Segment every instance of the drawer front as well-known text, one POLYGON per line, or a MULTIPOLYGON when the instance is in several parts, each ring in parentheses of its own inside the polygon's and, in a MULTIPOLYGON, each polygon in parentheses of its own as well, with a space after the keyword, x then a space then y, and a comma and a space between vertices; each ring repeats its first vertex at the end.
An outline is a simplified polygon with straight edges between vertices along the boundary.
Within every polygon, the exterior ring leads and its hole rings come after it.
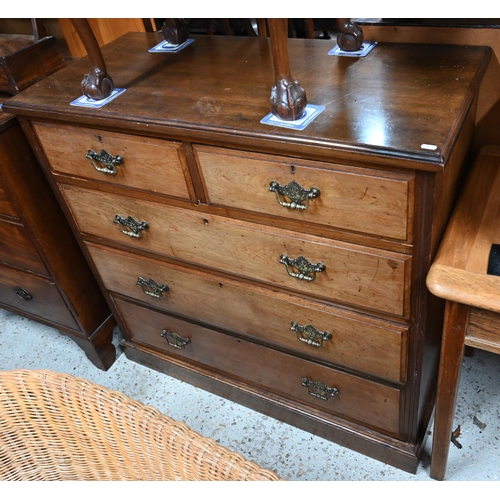
POLYGON ((72 329, 77 329, 78 327, 71 313, 64 302, 55 285, 41 278, 9 268, 4 266, 0 266, 0 306, 3 305, 13 308, 21 313, 26 313, 59 325, 65 326, 72 329))
POLYGON ((325 360, 397 382, 405 382, 405 372, 407 328, 380 321, 370 320, 359 315, 343 313, 338 310, 327 309, 306 301, 301 303, 288 300, 281 294, 271 294, 228 280, 222 280, 212 275, 187 270, 148 259, 130 256, 123 252, 88 244, 88 250, 108 291, 126 296, 164 310, 199 320, 214 326, 258 338, 316 358, 325 360), (152 289, 156 286, 143 283, 152 280, 162 286, 167 284, 168 290, 152 289), (318 333, 311 328, 302 328, 311 324, 318 333), (292 322, 298 325, 292 331, 292 322), (142 279, 143 285, 137 284, 142 279))
POLYGON ((115 184, 127 187, 190 200, 190 193, 187 180, 188 176, 187 166, 180 143, 156 139, 146 138, 101 130, 65 126, 60 128, 49 124, 34 123, 34 128, 53 171, 115 184), (105 168, 101 162, 85 157, 90 149, 99 154, 103 149, 113 156, 122 156, 123 162, 115 166, 116 174, 102 172, 95 168, 94 163, 100 169, 105 168))
POLYGON ((399 430, 400 391, 377 383, 343 373, 290 355, 205 328, 116 299, 115 303, 133 341, 139 342, 153 347, 162 352, 204 365, 255 386, 260 387, 290 399, 341 417, 357 421, 370 427, 397 434, 399 430), (330 388, 338 390, 338 394, 326 400, 310 395, 308 387, 302 385, 304 377, 313 382, 320 381, 330 388))
POLYGON ((32 242, 24 227, 18 224, 11 223, 4 221, 0 221, 0 263, 7 264, 22 268, 44 276, 51 277, 32 242))
POLYGON ((466 343, 468 345, 500 354, 500 314, 496 312, 470 307, 467 325, 466 343))
POLYGON ((2 185, 0 179, 0 215, 3 215, 14 218, 18 218, 18 215, 11 202, 6 189, 2 185))
POLYGON ((312 224, 317 224, 404 241, 411 240, 411 224, 413 216, 413 176, 405 174, 386 173, 336 165, 329 166, 316 162, 309 162, 195 145, 194 149, 200 167, 210 203, 217 205, 257 212, 272 216, 289 218, 312 224))
POLYGON ((253 224, 246 224, 225 218, 138 200, 65 186, 61 186, 64 195, 82 232, 114 240, 121 243, 218 270, 326 299, 403 316, 407 315, 409 279, 411 260, 409 256, 347 244, 321 238, 314 238, 290 232, 253 224), (130 215, 140 222, 147 222, 148 228, 141 231, 141 237, 132 237, 123 233, 119 224, 114 223, 116 215, 126 218, 130 215), (321 271, 298 271, 288 261, 288 271, 283 256, 295 259, 303 256, 321 271), (303 277, 307 275, 312 281, 291 276, 289 272, 303 277))

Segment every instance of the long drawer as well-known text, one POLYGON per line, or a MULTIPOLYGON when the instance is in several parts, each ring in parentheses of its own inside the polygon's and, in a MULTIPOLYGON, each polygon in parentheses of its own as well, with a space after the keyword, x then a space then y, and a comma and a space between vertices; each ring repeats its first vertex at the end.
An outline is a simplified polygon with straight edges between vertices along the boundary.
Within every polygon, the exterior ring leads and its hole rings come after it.
POLYGON ((88 243, 88 249, 106 288, 113 293, 123 295, 161 309, 191 318, 196 318, 208 324, 260 339, 312 357, 325 360, 397 382, 404 382, 406 378, 406 353, 408 328, 346 312, 305 301, 292 301, 282 294, 266 293, 261 289, 242 285, 232 280, 224 280, 209 274, 189 270, 88 243))
POLYGON ((395 435, 399 433, 400 391, 390 387, 347 374, 228 335, 165 315, 115 298, 115 303, 133 341, 145 344, 165 353, 205 365, 217 371, 285 397, 325 411, 331 414, 361 422, 372 428, 384 430, 395 435), (322 383, 331 391, 324 389, 322 383))
POLYGON ((136 136, 103 130, 65 126, 61 128, 47 123, 33 123, 34 127, 53 171, 115 184, 122 186, 190 200, 188 169, 181 144, 176 142, 136 136), (101 161, 87 157, 90 150, 98 154, 104 151, 115 157, 120 156, 123 161, 114 166, 115 173, 111 173, 110 167, 105 167, 101 161))
POLYGON ((258 212, 272 216, 290 218, 309 224, 317 224, 404 241, 411 241, 412 233, 414 177, 409 174, 393 173, 307 161, 212 147, 195 145, 193 148, 198 161, 210 204, 258 212))
POLYGON ((86 233, 188 262, 329 300, 403 316, 408 315, 411 260, 409 256, 311 236, 305 237, 292 232, 177 208, 114 195, 61 185, 61 190, 69 205, 81 232, 86 233), (144 228, 134 237, 129 234, 132 226, 124 226, 129 217, 133 217, 144 228), (121 222, 116 225, 117 215, 121 222))
POLYGON ((51 277, 47 269, 26 230, 22 225, 0 220, 0 262, 22 268, 47 277, 51 277))
POLYGON ((56 324, 66 326, 72 329, 77 329, 78 327, 72 315, 54 284, 46 280, 24 272, 14 270, 5 266, 0 266, 0 306, 4 305, 35 317, 41 320, 47 320, 56 324))

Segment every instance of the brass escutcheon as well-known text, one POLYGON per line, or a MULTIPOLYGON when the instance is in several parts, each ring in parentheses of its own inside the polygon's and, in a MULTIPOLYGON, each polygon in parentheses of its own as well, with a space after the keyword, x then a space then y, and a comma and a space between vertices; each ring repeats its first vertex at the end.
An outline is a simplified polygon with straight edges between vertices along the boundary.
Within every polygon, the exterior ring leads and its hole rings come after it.
POLYGON ((129 215, 128 217, 124 218, 117 214, 113 222, 118 224, 122 233, 127 235, 131 237, 141 238, 142 234, 142 230, 146 230, 149 226, 147 222, 139 222, 129 215))
POLYGON ((94 167, 97 171, 102 172, 107 174, 116 175, 117 171, 115 166, 122 164, 124 160, 122 156, 118 155, 114 156, 109 153, 103 149, 99 154, 94 151, 90 149, 86 155, 86 158, 90 159, 94 167))
POLYGON ((296 332, 298 340, 312 346, 317 347, 321 347, 324 341, 330 340, 332 338, 332 334, 328 332, 322 332, 317 329, 312 325, 310 324, 302 326, 295 322, 291 322, 291 330, 296 332))
POLYGON ((186 345, 190 342, 190 338, 184 338, 175 332, 170 332, 166 330, 161 331, 161 336, 165 339, 169 345, 177 349, 184 349, 186 345))
POLYGON ((301 385, 307 388, 310 395, 326 401, 335 396, 339 394, 338 389, 326 386, 323 382, 319 381, 314 382, 310 380, 306 377, 303 376, 301 385))
POLYGON ((287 208, 305 210, 309 207, 309 200, 320 197, 320 190, 314 187, 309 190, 304 188, 294 180, 283 186, 276 181, 270 181, 269 191, 275 192, 278 203, 282 206, 287 208), (284 201, 279 195, 289 198, 290 202, 284 201))
POLYGON ((136 284, 140 286, 142 290, 145 294, 157 298, 162 298, 162 293, 168 291, 169 289, 168 285, 164 284, 160 284, 156 282, 153 278, 146 280, 142 277, 138 277, 136 284))
POLYGON ((280 263, 285 265, 287 272, 290 276, 301 280, 310 281, 314 281, 316 277, 316 272, 321 272, 326 270, 326 266, 322 263, 313 264, 304 257, 300 256, 294 259, 290 259, 285 253, 280 256, 280 263), (294 271, 295 268, 297 272, 294 271))

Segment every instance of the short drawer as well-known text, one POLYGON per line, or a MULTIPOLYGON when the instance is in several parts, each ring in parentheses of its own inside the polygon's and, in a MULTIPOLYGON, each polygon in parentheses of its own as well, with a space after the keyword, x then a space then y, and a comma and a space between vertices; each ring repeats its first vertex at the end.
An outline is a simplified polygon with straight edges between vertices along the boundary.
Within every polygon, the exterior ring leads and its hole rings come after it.
POLYGON ((197 145, 194 149, 202 175, 210 204, 257 212, 274 217, 290 218, 310 224, 316 224, 403 241, 411 241, 412 233, 414 177, 410 174, 388 173, 380 171, 330 164, 248 153, 234 150, 201 146, 197 145))
POLYGON ((141 137, 102 130, 64 126, 59 127, 51 124, 34 122, 33 126, 52 169, 55 172, 116 184, 126 187, 184 199, 190 199, 189 179, 186 161, 180 143, 170 141, 141 137), (114 170, 108 170, 100 160, 87 158, 90 150, 100 154, 103 150, 113 156, 122 158, 122 163, 117 164, 114 170))
POLYGON ((56 325, 61 325, 73 329, 79 329, 72 315, 54 284, 46 280, 24 272, 14 270, 4 266, 0 266, 0 306, 5 305, 18 311, 46 321, 56 325))
POLYGON ((51 277, 49 273, 26 230, 22 225, 4 221, 0 221, 0 263, 6 264, 22 268, 47 277, 51 277))
POLYGON ((140 257, 129 255, 123 252, 88 243, 88 250, 108 291, 126 296, 164 310, 202 321, 212 326, 226 329, 266 341, 318 359, 325 360, 397 382, 404 382, 406 378, 406 363, 407 327, 373 319, 306 301, 293 301, 282 294, 272 293, 237 282, 140 257))
POLYGON ((178 208, 62 185, 61 189, 70 207, 82 233, 87 233, 191 263, 329 300, 403 316, 408 315, 411 257, 404 255, 316 237, 300 235, 296 233, 178 208), (138 238, 123 233, 131 231, 128 226, 120 227, 129 216, 144 225, 138 238), (115 224, 117 215, 123 223, 115 224), (303 267, 302 257, 308 261, 303 267))
POLYGON ((288 354, 190 323, 119 300, 114 300, 132 341, 145 344, 170 355, 207 366, 216 371, 292 400, 340 417, 363 423, 369 427, 395 434, 399 434, 400 390, 322 366, 288 354), (339 392, 334 396, 330 396, 332 391, 322 391, 320 387, 312 387, 314 383, 322 384, 339 392), (324 396, 325 400, 308 392, 324 396))

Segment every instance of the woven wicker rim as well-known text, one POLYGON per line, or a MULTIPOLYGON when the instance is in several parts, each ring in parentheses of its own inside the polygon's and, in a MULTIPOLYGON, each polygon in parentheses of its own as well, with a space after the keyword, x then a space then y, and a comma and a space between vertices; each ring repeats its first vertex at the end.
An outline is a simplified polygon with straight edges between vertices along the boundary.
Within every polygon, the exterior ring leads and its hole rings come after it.
POLYGON ((155 409, 136 401, 121 393, 71 375, 44 370, 0 371, 0 480, 215 480, 226 481, 249 480, 260 481, 281 480, 274 472, 267 470, 190 429, 186 424, 174 420, 155 409))

